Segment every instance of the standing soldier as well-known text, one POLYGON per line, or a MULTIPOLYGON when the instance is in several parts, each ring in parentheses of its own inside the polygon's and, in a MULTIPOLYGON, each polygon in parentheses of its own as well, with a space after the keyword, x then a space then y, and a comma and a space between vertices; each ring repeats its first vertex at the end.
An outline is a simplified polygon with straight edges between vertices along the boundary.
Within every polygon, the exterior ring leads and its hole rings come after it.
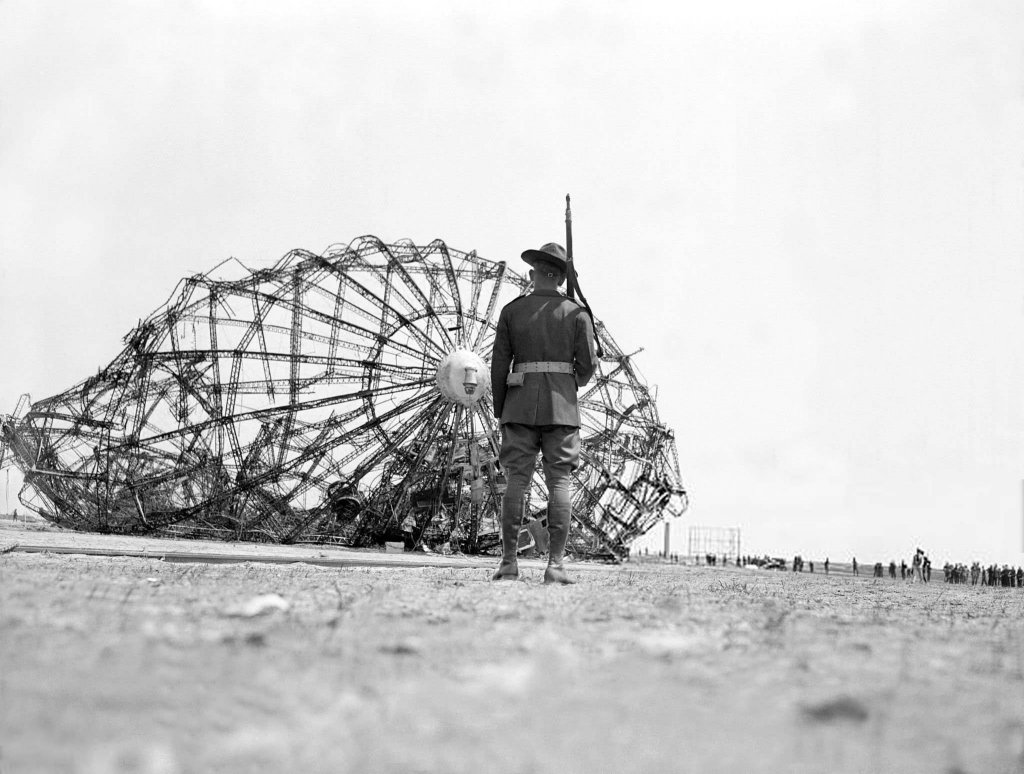
POLYGON ((584 306, 558 292, 569 270, 565 248, 550 242, 539 249, 522 252, 522 259, 532 266, 529 274, 534 291, 507 304, 499 315, 491 361, 491 377, 495 416, 501 420, 502 434, 500 461, 507 475, 507 487, 501 504, 502 560, 491 580, 514 580, 518 578, 517 550, 526 490, 533 475, 537 454, 541 453, 548 494, 549 561, 544 577, 544 583, 573 583, 563 568, 563 557, 571 523, 570 474, 578 465, 580 449, 577 389, 589 382, 597 367, 593 324, 584 306))

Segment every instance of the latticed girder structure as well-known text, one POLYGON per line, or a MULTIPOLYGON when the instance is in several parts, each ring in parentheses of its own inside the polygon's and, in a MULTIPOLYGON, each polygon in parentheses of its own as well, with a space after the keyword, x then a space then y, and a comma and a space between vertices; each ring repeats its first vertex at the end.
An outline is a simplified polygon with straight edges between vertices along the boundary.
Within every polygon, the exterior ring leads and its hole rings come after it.
MULTIPOLYGON (((497 461, 500 433, 492 414, 486 370, 499 308, 528 289, 527 280, 502 263, 452 249, 439 240, 423 246, 364 237, 320 254, 293 250, 271 268, 251 271, 235 260, 181 282, 168 303, 137 326, 114 361, 75 387, 3 417, 2 447, 26 477, 21 502, 53 522, 74 529, 280 542, 317 541, 365 546, 398 536, 405 515, 415 515, 419 541, 466 551, 486 550, 498 544, 497 520, 504 479, 497 461), (479 389, 468 400, 441 389, 450 369, 471 363, 478 365, 479 389)), ((606 352, 594 381, 581 394, 583 464, 576 475, 574 549, 582 553, 625 553, 630 541, 663 517, 682 514, 686 504, 671 431, 661 423, 652 396, 631 361, 598 321, 596 329, 606 352)), ((541 515, 547 497, 539 469, 530 494, 530 512, 541 515)))
POLYGON ((741 529, 737 527, 715 527, 694 525, 688 528, 688 555, 692 557, 701 557, 706 555, 723 556, 729 559, 734 559, 740 556, 741 546, 741 529))

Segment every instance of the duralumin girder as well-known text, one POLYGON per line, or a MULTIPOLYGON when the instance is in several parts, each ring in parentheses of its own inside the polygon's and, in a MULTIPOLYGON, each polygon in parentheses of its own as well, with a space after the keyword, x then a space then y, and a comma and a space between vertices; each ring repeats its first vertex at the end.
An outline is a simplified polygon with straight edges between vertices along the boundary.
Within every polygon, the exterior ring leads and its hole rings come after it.
MULTIPOLYGON (((282 542, 331 542, 360 547, 400 538, 400 524, 411 511, 417 519, 416 540, 433 550, 488 551, 498 545, 498 517, 504 480, 497 458, 501 432, 492 412, 487 365, 500 306, 530 289, 527 280, 504 264, 452 249, 438 239, 423 247, 404 240, 390 245, 368 235, 319 255, 295 249, 269 269, 250 270, 232 259, 210 273, 183 279, 169 301, 125 336, 125 348, 110 364, 67 391, 19 408, 3 418, 0 464, 14 464, 25 474, 21 502, 55 524, 80 530, 282 542)), ((672 431, 661 422, 650 389, 603 325, 595 321, 604 352, 596 378, 580 392, 582 464, 574 480, 572 551, 582 555, 624 555, 631 541, 663 518, 680 515, 686 507, 672 431)), ((546 487, 538 467, 526 511, 543 522, 546 487)))

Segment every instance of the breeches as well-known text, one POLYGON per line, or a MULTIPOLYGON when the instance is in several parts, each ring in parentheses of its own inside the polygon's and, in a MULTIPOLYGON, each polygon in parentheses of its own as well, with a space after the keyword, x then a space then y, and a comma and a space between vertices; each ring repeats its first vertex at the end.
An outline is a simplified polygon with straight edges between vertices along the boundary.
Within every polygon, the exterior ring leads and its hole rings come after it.
POLYGON ((521 501, 533 475, 538 452, 542 454, 542 464, 548 491, 548 505, 570 505, 570 475, 579 465, 580 444, 578 427, 559 425, 545 425, 539 426, 507 423, 502 426, 502 443, 499 460, 507 476, 506 500, 521 501))

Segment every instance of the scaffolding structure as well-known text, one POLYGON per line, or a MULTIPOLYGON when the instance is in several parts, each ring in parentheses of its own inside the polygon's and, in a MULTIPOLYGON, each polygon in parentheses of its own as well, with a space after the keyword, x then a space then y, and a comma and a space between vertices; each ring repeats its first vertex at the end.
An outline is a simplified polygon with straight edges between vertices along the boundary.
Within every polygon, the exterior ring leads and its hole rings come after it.
MULTIPOLYGON (((362 547, 400 538, 403 519, 414 516, 417 544, 454 551, 491 551, 499 545, 500 503, 506 480, 498 460, 501 433, 490 400, 488 365, 499 308, 530 289, 529 281, 503 263, 453 249, 439 239, 424 246, 366 236, 317 254, 295 249, 270 268, 252 270, 232 258, 211 272, 183 279, 169 301, 124 337, 125 349, 108 365, 70 389, 33 403, 26 396, 11 415, 0 416, 0 465, 15 464, 25 477, 20 502, 53 523, 77 530, 277 542, 329 542, 362 547)), ((687 506, 672 430, 661 421, 653 395, 628 355, 598 319, 594 325, 604 353, 593 381, 580 391, 581 466, 574 474, 572 550, 581 555, 625 556, 630 543, 660 520, 681 515, 687 506)), ((539 464, 528 497, 527 515, 542 520, 548 495, 539 464)))
POLYGON ((688 530, 688 557, 695 558, 712 555, 730 560, 734 560, 741 555, 741 529, 737 527, 690 526, 688 530))

